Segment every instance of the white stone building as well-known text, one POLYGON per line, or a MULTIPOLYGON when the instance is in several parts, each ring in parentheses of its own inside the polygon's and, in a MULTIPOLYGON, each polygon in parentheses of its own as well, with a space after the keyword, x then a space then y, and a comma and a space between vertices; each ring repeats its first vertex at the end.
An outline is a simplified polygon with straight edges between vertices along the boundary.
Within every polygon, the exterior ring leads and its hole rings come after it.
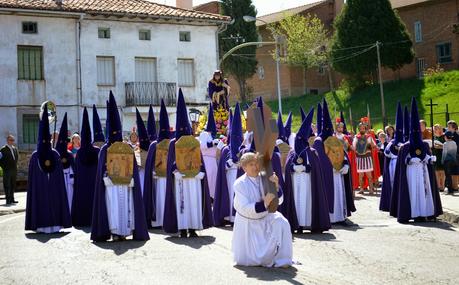
MULTIPOLYGON (((58 118, 62 118, 64 111, 68 113, 70 130, 79 131, 83 107, 97 106, 103 123, 106 115, 105 106, 109 90, 113 90, 122 113, 123 127, 126 134, 135 124, 135 105, 143 113, 145 121, 149 103, 153 104, 157 114, 160 97, 171 107, 171 122, 174 122, 174 108, 177 85, 182 88, 187 102, 191 105, 205 105, 207 83, 218 63, 218 33, 229 21, 228 17, 157 4, 140 0, 0 0, 0 143, 4 143, 6 134, 11 133, 15 135, 20 148, 35 149, 40 104, 48 99, 56 103, 58 118)), ((189 7, 192 1, 182 1, 189 7)))

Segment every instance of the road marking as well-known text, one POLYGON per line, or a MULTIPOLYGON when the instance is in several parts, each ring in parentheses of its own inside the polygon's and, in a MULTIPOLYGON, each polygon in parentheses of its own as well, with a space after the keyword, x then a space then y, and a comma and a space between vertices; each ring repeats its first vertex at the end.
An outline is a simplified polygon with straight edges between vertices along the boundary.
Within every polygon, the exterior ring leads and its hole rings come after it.
POLYGON ((2 224, 15 219, 19 217, 22 217, 26 214, 24 213, 18 213, 16 216, 10 217, 1 221, 0 220, 0 224, 2 224))

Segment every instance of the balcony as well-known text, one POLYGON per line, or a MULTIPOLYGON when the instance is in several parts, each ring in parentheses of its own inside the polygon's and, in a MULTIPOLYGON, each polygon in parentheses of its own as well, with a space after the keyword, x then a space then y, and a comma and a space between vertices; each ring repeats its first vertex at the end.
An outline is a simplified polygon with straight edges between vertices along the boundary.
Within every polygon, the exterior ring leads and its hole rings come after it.
POLYGON ((166 106, 174 106, 176 102, 176 83, 164 82, 126 82, 125 85, 126 102, 126 106, 146 106, 150 105, 159 106, 161 102, 161 99, 163 99, 166 106))

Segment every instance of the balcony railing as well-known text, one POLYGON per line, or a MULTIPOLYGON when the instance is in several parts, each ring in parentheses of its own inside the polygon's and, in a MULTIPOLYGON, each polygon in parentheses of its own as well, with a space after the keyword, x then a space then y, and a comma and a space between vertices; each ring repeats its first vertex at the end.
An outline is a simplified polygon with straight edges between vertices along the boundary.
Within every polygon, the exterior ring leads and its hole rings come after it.
POLYGON ((125 82, 126 104, 128 106, 137 106, 160 105, 162 98, 167 106, 174 106, 176 102, 176 83, 164 82, 125 82))

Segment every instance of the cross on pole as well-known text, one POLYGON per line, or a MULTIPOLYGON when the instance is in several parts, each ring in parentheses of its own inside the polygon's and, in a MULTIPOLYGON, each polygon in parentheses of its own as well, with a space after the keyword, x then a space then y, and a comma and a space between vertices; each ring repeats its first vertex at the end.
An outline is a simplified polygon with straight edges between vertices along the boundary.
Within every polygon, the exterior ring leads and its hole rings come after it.
POLYGON ((268 207, 268 212, 274 212, 277 210, 279 203, 277 191, 274 184, 269 179, 273 174, 273 170, 271 160, 276 140, 278 136, 278 131, 276 121, 272 117, 272 113, 268 106, 264 105, 263 111, 254 104, 247 111, 247 128, 249 131, 253 131, 253 137, 255 141, 255 146, 258 154, 262 155, 262 161, 260 161, 260 171, 263 187, 265 194, 270 193, 274 194, 275 198, 268 207))
POLYGON ((432 98, 431 100, 430 98, 430 103, 425 105, 428 107, 430 107, 430 122, 432 133, 432 151, 434 148, 434 138, 433 121, 433 108, 434 106, 438 106, 438 104, 433 104, 432 98))

